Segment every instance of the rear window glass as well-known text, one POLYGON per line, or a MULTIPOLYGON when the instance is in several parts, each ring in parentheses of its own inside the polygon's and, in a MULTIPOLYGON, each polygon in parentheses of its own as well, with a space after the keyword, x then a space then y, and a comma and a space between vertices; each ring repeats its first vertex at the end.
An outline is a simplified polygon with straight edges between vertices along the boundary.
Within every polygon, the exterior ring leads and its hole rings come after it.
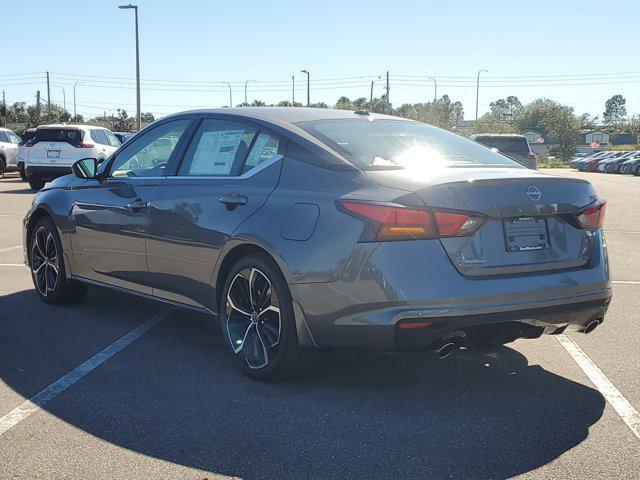
POLYGON ((42 141, 57 142, 78 142, 82 140, 82 131, 75 129, 51 128, 53 129, 46 128, 44 129, 38 129, 35 134, 34 140, 38 142, 42 141))
POLYGON ((27 132, 22 135, 22 141, 25 142, 26 142, 34 138, 35 134, 35 132, 27 132))
POLYGON ((494 148, 501 152, 516 153, 526 155, 530 152, 529 146, 525 138, 512 138, 506 137, 502 138, 498 137, 477 137, 476 141, 490 148, 494 148))
POLYGON ((371 121, 367 119, 334 119, 301 122, 297 125, 340 154, 352 164, 364 170, 398 168, 431 167, 497 166, 519 168, 520 164, 461 136, 433 126, 418 122, 388 119, 379 119, 371 121))

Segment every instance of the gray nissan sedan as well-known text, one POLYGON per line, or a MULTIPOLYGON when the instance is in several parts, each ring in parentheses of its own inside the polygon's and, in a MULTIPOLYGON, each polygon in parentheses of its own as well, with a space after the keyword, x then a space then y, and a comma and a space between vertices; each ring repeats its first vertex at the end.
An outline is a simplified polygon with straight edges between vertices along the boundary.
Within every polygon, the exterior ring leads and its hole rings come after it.
POLYGON ((557 334, 571 327, 588 334, 602 322, 612 295, 603 225, 605 204, 587 181, 543 175, 458 135, 418 122, 361 111, 301 108, 242 108, 192 111, 168 116, 146 127, 101 164, 94 159, 82 159, 73 166, 73 174, 58 179, 37 194, 24 221, 25 261, 31 269, 36 293, 45 303, 58 304, 79 301, 89 285, 106 287, 219 316, 227 350, 242 373, 259 380, 283 379, 303 370, 316 350, 341 347, 386 350, 429 350, 443 357, 458 348, 557 334))

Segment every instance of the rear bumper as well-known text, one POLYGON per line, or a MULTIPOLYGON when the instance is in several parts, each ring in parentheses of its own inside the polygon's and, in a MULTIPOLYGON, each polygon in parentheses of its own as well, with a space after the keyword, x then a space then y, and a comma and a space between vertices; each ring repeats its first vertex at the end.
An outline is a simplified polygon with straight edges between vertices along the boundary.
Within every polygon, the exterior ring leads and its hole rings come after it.
POLYGON ((27 164, 25 170, 26 176, 30 179, 37 179, 46 180, 50 181, 63 176, 72 173, 71 166, 51 166, 31 165, 27 164))
POLYGON ((361 262, 360 272, 347 275, 336 281, 325 283, 297 283, 292 286, 292 295, 300 307, 315 344, 321 348, 344 347, 384 350, 436 348, 443 340, 452 335, 472 341, 481 329, 483 338, 504 342, 523 337, 528 338, 560 332, 570 326, 581 329, 595 319, 603 319, 612 295, 606 248, 602 232, 597 231, 594 250, 588 263, 582 267, 540 272, 498 275, 486 277, 465 277, 458 272, 439 244, 400 242, 368 246, 369 253, 362 252, 349 262, 361 262), (401 330, 400 325, 409 322, 430 322, 428 326, 401 330))

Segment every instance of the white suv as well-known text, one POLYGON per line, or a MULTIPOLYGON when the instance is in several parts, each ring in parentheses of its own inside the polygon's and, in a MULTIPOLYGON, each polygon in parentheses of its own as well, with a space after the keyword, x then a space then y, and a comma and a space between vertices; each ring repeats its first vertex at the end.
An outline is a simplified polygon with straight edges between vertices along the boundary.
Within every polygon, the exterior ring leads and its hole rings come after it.
POLYGON ((30 187, 35 190, 43 188, 46 182, 70 173, 72 165, 78 160, 84 158, 96 158, 99 162, 103 161, 115 151, 120 146, 120 142, 111 131, 101 127, 82 125, 66 125, 44 125, 37 127, 34 137, 27 144, 25 163, 25 171, 30 187))
POLYGON ((0 128, 0 178, 4 177, 4 172, 9 171, 16 170, 18 143, 20 143, 20 138, 12 131, 4 128, 0 128))

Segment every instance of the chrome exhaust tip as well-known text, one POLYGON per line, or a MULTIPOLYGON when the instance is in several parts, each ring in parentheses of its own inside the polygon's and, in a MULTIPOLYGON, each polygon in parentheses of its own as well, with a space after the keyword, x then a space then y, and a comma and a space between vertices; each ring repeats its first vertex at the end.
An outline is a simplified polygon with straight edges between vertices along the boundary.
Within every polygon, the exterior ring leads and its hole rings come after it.
POLYGON ((456 348, 456 344, 451 342, 447 343, 446 343, 439 348, 436 352, 438 358, 443 359, 449 356, 456 348))
POLYGON ((592 321, 582 330, 583 333, 588 334, 590 333, 598 327, 601 322, 600 318, 592 321))

